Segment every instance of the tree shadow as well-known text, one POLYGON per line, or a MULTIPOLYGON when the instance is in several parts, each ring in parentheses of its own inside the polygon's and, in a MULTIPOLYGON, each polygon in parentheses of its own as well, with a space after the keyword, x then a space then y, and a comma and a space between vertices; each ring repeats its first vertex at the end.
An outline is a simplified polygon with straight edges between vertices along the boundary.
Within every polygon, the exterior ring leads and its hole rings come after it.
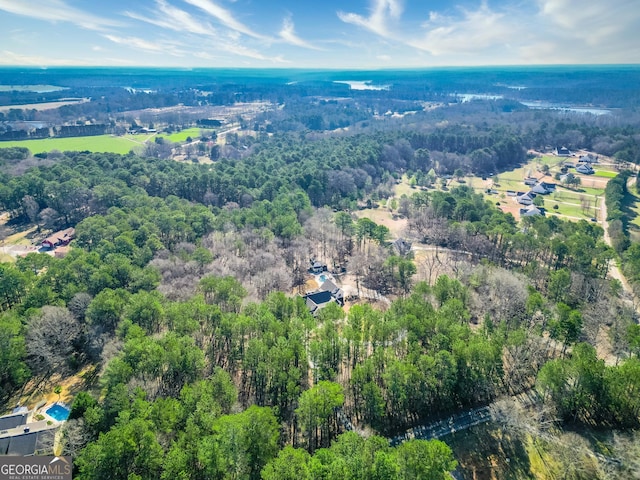
POLYGON ((458 462, 457 471, 461 473, 463 478, 471 478, 479 480, 507 479, 511 480, 533 478, 529 456, 522 439, 518 434, 504 430, 501 426, 490 423, 476 426, 464 431, 446 436, 441 439, 451 447, 458 462))

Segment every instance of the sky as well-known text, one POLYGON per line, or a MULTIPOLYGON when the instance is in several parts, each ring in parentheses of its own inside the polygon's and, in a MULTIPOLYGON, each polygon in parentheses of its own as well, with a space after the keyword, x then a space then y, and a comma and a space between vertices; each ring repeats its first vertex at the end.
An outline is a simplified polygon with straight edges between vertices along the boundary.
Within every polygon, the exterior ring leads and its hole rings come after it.
POLYGON ((637 0, 310 0, 0 0, 0 65, 20 65, 216 67, 377 69, 382 68, 417 68, 449 66, 564 64, 640 64, 640 6, 637 0))

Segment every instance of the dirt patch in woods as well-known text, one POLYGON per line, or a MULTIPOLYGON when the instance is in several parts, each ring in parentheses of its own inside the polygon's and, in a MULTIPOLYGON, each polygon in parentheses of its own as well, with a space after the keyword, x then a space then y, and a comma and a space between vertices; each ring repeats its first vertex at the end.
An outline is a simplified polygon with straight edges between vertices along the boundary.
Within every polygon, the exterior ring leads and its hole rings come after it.
POLYGON ((87 390, 95 376, 96 367, 91 365, 84 368, 76 374, 68 377, 62 377, 55 375, 44 381, 38 384, 30 382, 26 385, 25 394, 11 402, 8 405, 20 404, 32 408, 39 404, 48 405, 59 401, 71 405, 75 397, 80 391, 87 390), (60 387, 60 394, 55 393, 55 387, 60 387))
POLYGON ((395 239, 402 237, 408 225, 407 219, 398 217, 393 218, 393 214, 383 207, 378 209, 367 209, 356 211, 355 214, 358 218, 368 218, 376 223, 376 224, 383 225, 389 229, 392 238, 395 239))
POLYGON ((512 203, 507 201, 508 202, 504 203, 501 202, 499 206, 496 207, 498 208, 505 213, 510 213, 514 216, 516 220, 519 220, 520 216, 520 211, 521 205, 518 204, 514 202, 512 203))

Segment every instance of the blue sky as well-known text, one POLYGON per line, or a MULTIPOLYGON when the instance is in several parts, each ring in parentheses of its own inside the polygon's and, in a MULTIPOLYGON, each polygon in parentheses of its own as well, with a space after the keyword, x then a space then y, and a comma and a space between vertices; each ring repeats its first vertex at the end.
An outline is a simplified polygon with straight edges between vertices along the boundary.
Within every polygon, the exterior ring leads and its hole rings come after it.
POLYGON ((640 63, 640 7, 637 0, 433 0, 354 0, 350 1, 268 0, 0 0, 0 65, 88 65, 206 67, 370 68, 495 65, 640 63))

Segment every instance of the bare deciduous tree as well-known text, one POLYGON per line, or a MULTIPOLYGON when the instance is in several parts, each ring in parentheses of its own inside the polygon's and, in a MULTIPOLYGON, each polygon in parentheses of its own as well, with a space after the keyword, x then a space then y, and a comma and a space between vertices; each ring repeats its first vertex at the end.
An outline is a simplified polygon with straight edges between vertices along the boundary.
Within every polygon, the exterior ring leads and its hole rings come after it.
POLYGON ((39 316, 33 317, 29 323, 27 338, 28 361, 33 371, 43 375, 54 371, 63 374, 70 371, 72 366, 71 360, 78 352, 77 345, 81 338, 82 327, 79 321, 65 308, 49 306, 45 306, 39 316))
POLYGON ((84 322, 85 318, 85 314, 88 307, 93 297, 89 294, 85 292, 81 292, 76 294, 75 294, 69 302, 67 306, 68 309, 77 320, 84 322))

